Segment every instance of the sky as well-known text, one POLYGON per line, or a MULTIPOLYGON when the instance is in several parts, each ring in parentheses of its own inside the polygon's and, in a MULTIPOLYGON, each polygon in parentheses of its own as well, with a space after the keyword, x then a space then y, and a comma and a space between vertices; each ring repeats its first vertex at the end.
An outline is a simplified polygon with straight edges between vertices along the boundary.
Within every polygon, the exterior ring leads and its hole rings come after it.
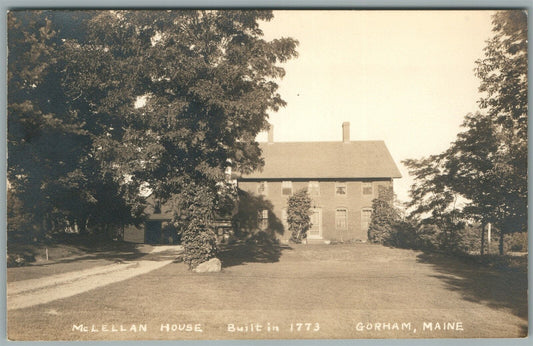
MULTIPOLYGON (((408 190, 413 181, 401 161, 408 158, 419 158, 444 151, 455 138, 465 115, 477 111, 479 79, 474 75, 475 61, 483 57, 483 49, 491 35, 491 11, 353 11, 275 11, 273 20, 261 24, 266 40, 282 37, 291 37, 299 40, 298 57, 282 65, 286 72, 285 78, 279 82, 279 92, 288 105, 276 113, 272 112, 269 119, 274 128, 274 141, 340 141, 342 137, 342 121, 350 122, 350 140, 384 140, 403 177, 395 180, 395 191, 400 201, 408 201, 408 190)), ((257 139, 265 142, 267 134, 263 133, 257 139)))

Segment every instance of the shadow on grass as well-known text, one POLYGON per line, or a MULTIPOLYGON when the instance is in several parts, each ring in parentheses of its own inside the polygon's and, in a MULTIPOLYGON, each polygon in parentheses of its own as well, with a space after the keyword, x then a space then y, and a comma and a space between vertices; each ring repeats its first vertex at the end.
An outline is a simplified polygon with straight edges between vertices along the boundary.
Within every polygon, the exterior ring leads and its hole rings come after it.
POLYGON ((217 257, 221 260, 223 267, 228 267, 240 265, 247 263, 271 263, 278 262, 283 250, 292 249, 287 245, 282 245, 268 242, 264 243, 238 242, 234 244, 221 246, 217 257))
MULTIPOLYGON (((439 274, 433 276, 446 283, 448 289, 454 291, 458 291, 462 296, 464 300, 483 304, 492 308, 501 309, 510 309, 512 313, 519 317, 526 319, 528 318, 528 306, 527 291, 528 287, 527 274, 527 268, 505 268, 496 269, 487 267, 467 259, 450 257, 442 254, 428 253, 423 253, 418 256, 417 261, 421 263, 431 264, 439 274)), ((527 335, 527 326, 523 326, 524 329, 527 335)))
POLYGON ((61 255, 52 253, 49 261, 35 261, 26 264, 32 266, 46 266, 56 264, 64 264, 87 260, 127 261, 136 260, 147 255, 147 253, 139 251, 138 244, 119 241, 111 241, 106 243, 78 242, 69 241, 71 242, 32 244, 9 244, 8 249, 14 252, 23 252, 31 254, 34 257, 44 257, 44 250, 46 247, 55 248, 50 251, 56 251, 63 252, 61 255))

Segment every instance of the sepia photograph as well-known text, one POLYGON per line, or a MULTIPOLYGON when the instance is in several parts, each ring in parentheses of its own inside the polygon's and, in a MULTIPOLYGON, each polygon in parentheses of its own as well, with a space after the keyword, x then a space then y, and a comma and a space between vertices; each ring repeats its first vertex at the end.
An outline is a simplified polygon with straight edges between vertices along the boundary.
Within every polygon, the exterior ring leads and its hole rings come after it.
POLYGON ((7 173, 6 288, 7 340, 16 341, 308 339, 423 339, 528 338, 528 13, 526 9, 413 10, 177 9, 18 9, 5 12, 7 20, 7 173))

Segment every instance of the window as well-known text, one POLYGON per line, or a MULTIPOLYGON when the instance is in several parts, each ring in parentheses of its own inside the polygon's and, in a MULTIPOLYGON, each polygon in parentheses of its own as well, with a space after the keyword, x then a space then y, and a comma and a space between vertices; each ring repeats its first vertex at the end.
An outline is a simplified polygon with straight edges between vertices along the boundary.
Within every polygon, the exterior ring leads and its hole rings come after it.
POLYGON ((336 182, 335 187, 335 195, 338 196, 346 196, 347 194, 347 186, 346 182, 336 182))
POLYGON ((269 213, 267 209, 263 209, 265 210, 262 210, 258 213, 259 215, 258 225, 261 230, 264 230, 268 228, 269 224, 268 220, 269 216, 269 213))
POLYGON ((343 230, 347 229, 347 209, 343 208, 337 208, 336 211, 335 216, 335 220, 336 228, 339 229, 343 230))
POLYGON ((363 195, 372 195, 373 193, 372 182, 363 182, 362 185, 362 191, 363 195))
POLYGON ((293 190, 292 186, 292 182, 290 181, 282 181, 282 195, 284 196, 288 196, 292 195, 292 190, 293 190))
POLYGON ((309 181, 308 190, 309 195, 312 196, 319 196, 320 194, 320 189, 319 182, 317 181, 309 181))
POLYGON ((268 186, 266 181, 263 181, 258 183, 257 191, 258 195, 268 196, 268 186))

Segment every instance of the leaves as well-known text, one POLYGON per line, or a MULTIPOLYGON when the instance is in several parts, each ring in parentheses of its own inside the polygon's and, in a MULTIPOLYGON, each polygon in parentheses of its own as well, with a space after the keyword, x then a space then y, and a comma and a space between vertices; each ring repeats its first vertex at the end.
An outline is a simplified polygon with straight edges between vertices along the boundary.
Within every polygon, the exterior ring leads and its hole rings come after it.
POLYGON ((184 10, 159 11, 114 10, 110 11, 12 11, 9 15, 8 121, 9 179, 21 202, 36 218, 30 222, 40 224, 52 214, 80 224, 97 227, 137 221, 143 200, 139 195, 139 188, 149 186, 157 198, 167 199, 186 190, 189 184, 203 184, 213 191, 227 166, 247 173, 263 164, 255 137, 267 124, 268 112, 285 104, 278 94, 276 81, 285 74, 279 63, 296 56, 297 40, 280 38, 272 42, 263 41, 259 21, 272 19, 271 11, 184 10), (144 104, 135 104, 139 98, 146 100, 144 104))
POLYGON ((312 225, 310 217, 311 211, 311 199, 308 194, 306 189, 302 189, 297 192, 288 198, 287 205, 288 203, 287 214, 287 222, 289 226, 289 230, 291 231, 291 241, 299 243, 306 238, 306 233, 312 225))
MULTIPOLYGON (((422 216, 426 221, 437 225, 442 229, 454 229, 459 218, 495 223, 505 233, 527 230, 527 24, 527 15, 522 11, 498 11, 493 18, 494 37, 489 40, 484 51, 485 56, 477 61, 475 73, 481 80, 479 90, 484 93, 479 102, 480 111, 466 116, 463 125, 464 131, 458 134, 456 139, 446 151, 440 154, 418 160, 409 160, 403 161, 416 180, 410 191, 411 198, 412 216, 422 216), (465 206, 460 214, 456 207, 457 199, 463 199, 465 206)), ((499 248, 503 252, 503 239, 499 248)))

